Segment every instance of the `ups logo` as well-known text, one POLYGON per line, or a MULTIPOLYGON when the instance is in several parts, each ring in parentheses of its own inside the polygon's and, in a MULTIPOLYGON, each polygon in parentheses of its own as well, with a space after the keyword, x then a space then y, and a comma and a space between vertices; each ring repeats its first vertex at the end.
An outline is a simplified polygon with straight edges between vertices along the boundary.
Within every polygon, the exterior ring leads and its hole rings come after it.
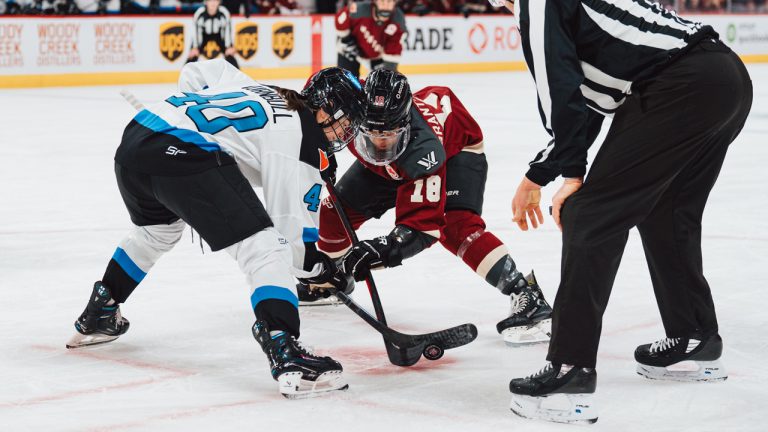
POLYGON ((184 50, 184 28, 183 24, 176 22, 170 22, 160 25, 160 36, 159 45, 161 54, 168 60, 172 62, 180 57, 184 50))
POLYGON ((248 60, 255 55, 258 50, 258 26, 254 23, 245 21, 247 22, 238 23, 235 29, 235 48, 237 52, 244 60, 248 60))
POLYGON ((294 46, 294 28, 292 23, 288 22, 278 22, 272 25, 272 48, 274 53, 281 59, 285 59, 292 53, 294 46))
POLYGON ((218 57, 221 52, 220 45, 216 42, 210 39, 202 48, 201 52, 206 58, 211 59, 218 57))

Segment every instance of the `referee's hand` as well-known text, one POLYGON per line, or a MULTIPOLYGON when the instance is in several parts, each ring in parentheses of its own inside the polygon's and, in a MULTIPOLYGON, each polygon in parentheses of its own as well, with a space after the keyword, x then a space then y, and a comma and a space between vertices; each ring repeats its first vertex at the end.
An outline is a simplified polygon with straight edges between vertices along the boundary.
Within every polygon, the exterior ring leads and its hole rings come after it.
POLYGON ((517 190, 512 202, 513 222, 517 223, 520 229, 524 231, 528 231, 529 220, 531 225, 534 229, 544 222, 544 218, 540 207, 541 187, 537 184, 524 177, 517 190))
POLYGON ((553 197, 552 204, 551 213, 557 225, 562 232, 562 228, 560 216, 563 205, 566 199, 581 188, 583 183, 583 178, 565 178, 563 183, 560 188, 553 197))

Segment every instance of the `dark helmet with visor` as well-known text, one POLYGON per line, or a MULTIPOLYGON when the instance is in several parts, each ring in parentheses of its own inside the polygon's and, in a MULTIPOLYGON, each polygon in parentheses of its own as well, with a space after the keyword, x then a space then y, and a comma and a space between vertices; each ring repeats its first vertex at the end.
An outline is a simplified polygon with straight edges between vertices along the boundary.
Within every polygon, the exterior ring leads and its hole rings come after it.
POLYGON ((306 100, 309 107, 314 110, 322 110, 330 117, 323 123, 319 125, 324 128, 331 127, 336 137, 330 144, 329 151, 334 152, 340 151, 353 141, 361 125, 363 118, 363 103, 364 97, 362 87, 359 80, 347 70, 336 67, 330 67, 322 70, 310 77, 301 93, 306 100))
POLYGON ((384 69, 377 69, 370 73, 365 82, 365 106, 363 123, 355 140, 355 149, 364 160, 374 165, 387 165, 398 158, 405 150, 410 139, 410 110, 412 102, 412 94, 406 77, 402 74, 395 71, 384 69))

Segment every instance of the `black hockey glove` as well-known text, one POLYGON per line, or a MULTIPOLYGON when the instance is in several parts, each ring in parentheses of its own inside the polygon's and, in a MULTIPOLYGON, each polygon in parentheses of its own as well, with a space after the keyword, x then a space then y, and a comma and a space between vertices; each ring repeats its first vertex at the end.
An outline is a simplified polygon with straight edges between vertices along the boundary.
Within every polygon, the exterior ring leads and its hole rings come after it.
POLYGON ((384 267, 390 267, 388 257, 391 250, 391 244, 387 236, 382 236, 374 239, 362 241, 353 246, 343 257, 341 263, 341 267, 344 273, 353 277, 355 281, 363 281, 368 277, 371 268, 384 267))
POLYGON ((317 276, 305 278, 297 278, 303 285, 312 285, 323 286, 337 290, 343 290, 347 289, 347 279, 343 271, 339 269, 333 260, 324 253, 317 253, 317 260, 313 268, 315 268, 319 263, 322 267, 320 272, 317 276))
POLYGON ((360 53, 360 51, 356 41, 353 35, 350 34, 342 38, 339 38, 337 42, 337 52, 351 62, 355 62, 360 53))
POLYGON ((341 268, 345 274, 353 277, 355 281, 361 281, 367 278, 372 268, 387 267, 395 267, 401 265, 403 259, 411 257, 434 244, 437 239, 420 231, 412 229, 403 225, 397 225, 389 235, 359 242, 350 249, 341 259, 341 268))

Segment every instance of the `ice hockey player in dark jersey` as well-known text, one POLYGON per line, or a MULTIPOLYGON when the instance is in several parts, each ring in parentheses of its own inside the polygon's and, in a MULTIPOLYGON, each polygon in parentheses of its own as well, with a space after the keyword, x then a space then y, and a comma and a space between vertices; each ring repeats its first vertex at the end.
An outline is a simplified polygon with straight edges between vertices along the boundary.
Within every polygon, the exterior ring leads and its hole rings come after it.
POLYGON ((234 56, 236 52, 234 46, 230 12, 222 5, 220 0, 205 0, 204 5, 197 9, 193 18, 194 24, 191 36, 191 48, 188 56, 187 63, 197 61, 201 54, 208 59, 213 59, 223 54, 225 59, 235 67, 239 68, 238 63, 234 56))
POLYGON ((338 66, 351 71, 355 76, 359 76, 361 62, 370 70, 381 68, 396 70, 402 54, 403 46, 402 42, 406 32, 405 19, 401 10, 397 8, 395 0, 375 0, 371 2, 352 2, 337 13, 335 20, 337 36, 338 66))
POLYGON ((365 241, 351 247, 331 202, 326 199, 321 207, 319 249, 340 262, 346 274, 359 281, 364 279, 371 268, 394 267, 438 241, 500 292, 511 297, 512 310, 509 317, 498 323, 497 328, 506 343, 513 345, 549 341, 550 309, 532 273, 527 279, 518 270, 506 247, 495 235, 488 231, 481 216, 487 169, 481 129, 454 93, 448 87, 426 87, 412 95, 406 77, 397 71, 374 70, 365 81, 366 104, 363 126, 350 149, 357 159, 336 185, 340 201, 355 230, 369 218, 377 218, 393 207, 396 212, 396 226, 388 235, 365 241))
MULTIPOLYGON (((119 310, 157 261, 179 241, 187 223, 215 250, 224 250, 236 260, 248 283, 252 308, 256 317, 253 334, 267 356, 280 392, 288 398, 304 397, 346 388, 341 365, 330 357, 315 355, 298 343, 300 325, 294 275, 306 282, 346 287, 346 279, 333 262, 315 249, 322 180, 335 169, 332 150, 343 146, 353 138, 361 117, 362 91, 359 81, 346 71, 336 68, 322 70, 312 77, 302 93, 258 84, 222 59, 188 64, 182 70, 178 93, 145 108, 128 124, 115 156, 115 171, 119 190, 134 225, 110 259, 102 279, 96 282, 84 311, 75 323, 76 334, 66 345, 71 349, 114 341, 129 329, 129 323, 119 310), (267 199, 262 203, 252 188, 261 187, 267 199)), ((210 288, 219 289, 213 280, 210 288)))

